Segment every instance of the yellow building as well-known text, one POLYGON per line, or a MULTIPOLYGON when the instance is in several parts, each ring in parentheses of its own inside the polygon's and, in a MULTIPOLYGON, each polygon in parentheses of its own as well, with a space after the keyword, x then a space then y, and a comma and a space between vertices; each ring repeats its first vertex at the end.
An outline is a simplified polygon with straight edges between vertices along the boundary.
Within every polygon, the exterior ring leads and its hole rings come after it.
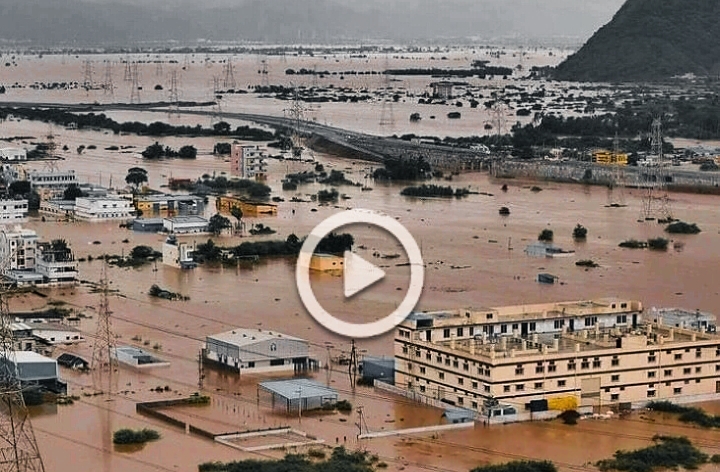
POLYGON ((608 165, 612 164, 617 165, 622 165, 624 166, 628 164, 628 154, 624 153, 616 153, 612 151, 604 150, 597 150, 593 152, 592 158, 593 162, 608 165))
POLYGON ((329 254, 315 254, 311 257, 309 269, 316 271, 323 272, 342 271, 344 264, 344 258, 340 256, 329 254))
POLYGON ((587 301, 412 314, 399 326, 395 334, 396 386, 435 400, 472 409, 484 415, 488 413, 483 405, 499 403, 512 406, 519 412, 527 411, 532 402, 547 402, 545 409, 569 409, 578 406, 594 407, 610 405, 640 407, 652 400, 668 400, 680 402, 703 401, 720 398, 720 336, 716 335, 715 316, 678 310, 643 311, 641 302, 621 299, 601 299, 587 301))
POLYGON ((197 196, 187 195, 151 194, 136 194, 133 199, 134 207, 145 215, 175 216, 178 215, 192 215, 201 213, 204 207, 202 198, 197 196))
POLYGON ((218 212, 229 214, 232 208, 239 208, 242 212, 244 216, 251 217, 256 217, 265 215, 270 216, 277 216, 277 205, 271 203, 251 201, 232 196, 221 196, 216 198, 216 208, 218 212))

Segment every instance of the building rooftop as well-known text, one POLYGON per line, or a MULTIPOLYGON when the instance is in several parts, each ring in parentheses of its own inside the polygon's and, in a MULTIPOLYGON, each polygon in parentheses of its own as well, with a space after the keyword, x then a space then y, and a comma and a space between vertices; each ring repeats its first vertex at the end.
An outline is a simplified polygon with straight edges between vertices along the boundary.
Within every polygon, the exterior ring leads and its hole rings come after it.
POLYGON ((13 351, 12 355, 14 356, 16 363, 46 363, 50 362, 55 363, 55 360, 41 355, 37 353, 30 351, 13 351))
POLYGON ((260 382, 259 387, 274 394, 282 397, 286 399, 306 399, 322 397, 332 397, 337 398, 338 394, 336 390, 316 382, 308 379, 299 378, 294 379, 260 382))
POLYGON ((203 198, 196 196, 192 195, 180 194, 150 194, 148 195, 143 195, 137 196, 137 201, 150 202, 180 201, 194 200, 192 201, 201 201, 203 198))
POLYGON ((247 329, 239 328, 237 329, 214 335, 207 336, 207 338, 228 343, 240 347, 254 344, 265 341, 279 339, 306 342, 305 340, 273 331, 267 331, 259 329, 247 329))
POLYGON ((163 221, 170 221, 174 223, 183 223, 187 224, 192 223, 203 224, 207 224, 208 220, 199 216, 193 215, 189 215, 187 216, 177 216, 168 218, 164 218, 163 221))

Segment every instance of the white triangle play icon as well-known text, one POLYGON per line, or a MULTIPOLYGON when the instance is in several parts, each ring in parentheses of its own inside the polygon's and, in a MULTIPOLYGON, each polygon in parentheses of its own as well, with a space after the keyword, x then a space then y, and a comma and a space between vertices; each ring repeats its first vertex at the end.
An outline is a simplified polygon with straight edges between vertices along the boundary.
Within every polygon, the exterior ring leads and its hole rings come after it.
POLYGON ((385 272, 381 269, 365 260, 359 256, 349 251, 345 251, 344 256, 343 279, 344 277, 344 294, 346 298, 349 298, 385 277, 385 272))

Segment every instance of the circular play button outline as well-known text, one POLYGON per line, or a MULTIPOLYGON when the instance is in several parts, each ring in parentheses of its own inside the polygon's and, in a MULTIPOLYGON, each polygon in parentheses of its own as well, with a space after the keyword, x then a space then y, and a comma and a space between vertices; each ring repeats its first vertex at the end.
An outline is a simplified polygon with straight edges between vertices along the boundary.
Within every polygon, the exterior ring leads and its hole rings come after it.
POLYGON ((383 334, 393 329, 403 321, 415 307, 422 293, 424 274, 424 265, 420 249, 412 236, 406 228, 392 217, 372 210, 355 209, 344 211, 328 217, 314 228, 305 240, 299 254, 296 270, 296 283, 300 297, 307 310, 315 320, 329 330, 337 334, 351 338, 369 338, 383 334), (309 276, 311 258, 321 240, 337 228, 357 223, 366 223, 383 229, 391 234, 400 242, 408 257, 410 264, 410 282, 408 290, 402 302, 391 314, 379 320, 368 323, 353 323, 341 320, 333 316, 322 307, 313 293, 309 276))

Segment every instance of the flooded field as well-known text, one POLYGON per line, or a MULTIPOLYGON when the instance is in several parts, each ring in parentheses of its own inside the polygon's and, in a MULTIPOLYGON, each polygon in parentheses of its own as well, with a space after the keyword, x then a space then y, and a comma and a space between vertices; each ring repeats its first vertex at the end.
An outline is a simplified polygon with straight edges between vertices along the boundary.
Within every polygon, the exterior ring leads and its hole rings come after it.
MULTIPOLYGON (((319 154, 315 157, 328 169, 344 170, 348 179, 374 187, 371 192, 352 185, 338 188, 350 198, 334 206, 289 201, 294 195, 306 199, 325 186, 311 183, 294 192, 282 191, 280 182, 286 173, 312 169, 312 164, 270 160, 268 185, 281 197, 277 217, 245 218, 247 225, 260 222, 278 231, 275 235, 259 237, 222 236, 214 240, 225 247, 244 241, 306 235, 321 220, 347 207, 378 210, 398 219, 415 236, 426 263, 425 286, 418 310, 505 305, 614 296, 640 299, 647 306, 674 306, 720 313, 720 293, 714 278, 720 275, 720 221, 717 217, 717 196, 671 194, 672 214, 685 221, 699 224, 702 234, 675 237, 668 253, 618 248, 622 240, 663 236, 663 227, 653 222, 638 222, 642 205, 637 191, 624 190, 625 208, 609 208, 606 188, 540 183, 541 192, 530 191, 531 182, 491 180, 486 173, 465 174, 434 183, 485 192, 460 199, 415 199, 399 196, 403 185, 368 182, 372 164, 319 154), (545 227, 554 230, 556 245, 577 251, 574 258, 529 258, 523 251, 545 227), (571 231, 579 222, 589 229, 587 242, 574 243, 571 231), (535 281, 539 271, 558 275, 560 284, 542 285, 535 281), (594 259, 601 267, 587 270, 574 265, 578 259, 594 259), (497 214, 502 205, 512 210, 508 217, 497 214)), ((282 452, 244 453, 198 437, 135 412, 136 402, 184 397, 198 390, 198 353, 206 336, 236 327, 259 327, 309 339, 313 357, 322 362, 349 350, 349 340, 333 335, 316 323, 305 310, 295 288, 295 260, 279 258, 241 267, 204 267, 184 272, 159 264, 135 268, 108 268, 113 294, 110 301, 117 342, 155 350, 171 366, 140 372, 119 368, 116 395, 94 397, 91 376, 62 370, 71 393, 81 396, 76 404, 33 410, 33 422, 47 471, 95 470, 112 471, 195 471, 199 462, 282 456, 282 452), (163 438, 136 449, 117 449, 109 442, 112 432, 122 427, 158 429, 163 438), (146 294, 152 283, 190 297, 187 302, 152 299, 146 294), (168 385, 168 391, 150 391, 168 385)), ((480 464, 530 458, 554 460, 562 471, 593 470, 585 464, 611 456, 615 450, 643 447, 657 433, 688 435, 707 453, 720 454, 720 433, 679 424, 667 416, 636 414, 625 420, 587 421, 571 427, 556 422, 508 425, 405 438, 395 437, 358 441, 358 412, 288 416, 257 400, 257 378, 207 371, 202 392, 212 397, 208 406, 174 408, 164 413, 217 434, 289 425, 324 440, 325 444, 364 448, 376 454, 394 470, 466 471, 480 464)), ((138 152, 154 141, 151 137, 117 136, 95 131, 73 131, 26 121, 0 123, 0 136, 33 136, 42 141, 51 130, 59 147, 68 146, 57 167, 76 170, 81 180, 122 188, 127 168, 139 165, 148 170, 151 187, 160 189, 169 177, 192 178, 230 171, 228 161, 211 155, 215 138, 167 138, 162 143, 175 147, 190 143, 200 150, 197 160, 140 161, 130 152, 104 151, 110 145, 132 145, 138 152), (79 155, 74 150, 81 144, 98 146, 79 155)), ((346 367, 333 365, 314 374, 316 379, 333 387, 356 407, 363 406, 368 430, 377 431, 442 424, 441 412, 365 387, 350 388, 346 367)), ((71 223, 33 218, 25 226, 36 230, 42 239, 65 238, 79 257, 127 253, 136 245, 145 244, 160 250, 163 236, 120 229, 117 223, 71 223)), ((84 284, 74 288, 43 290, 48 298, 27 294, 10 301, 13 309, 30 311, 56 299, 86 316, 79 325, 89 341, 77 347, 57 346, 54 357, 68 350, 90 359, 99 297, 84 284)), ((314 278, 313 285, 326 310, 343 312, 356 322, 370 321, 394 308, 403 294, 394 289, 403 274, 398 270, 388 287, 352 306, 344 303, 337 278, 314 278)), ((40 76, 21 60, 16 71, 1 70, 4 82, 54 79, 61 70, 65 81, 80 77, 80 60, 44 57, 53 64, 52 74, 40 76)), ((378 116, 365 104, 356 109, 345 103, 346 111, 328 111, 329 122, 371 132, 378 116)), ((355 228, 357 253, 371 261, 375 251, 390 253, 394 246, 376 234, 355 228)), ((83 101, 85 92, 10 91, 4 100, 83 101)), ((392 353, 392 335, 357 342, 360 351, 375 355, 392 353)), ((262 99, 239 96, 236 109, 282 113, 281 108, 263 108, 262 99)), ((80 279, 98 282, 102 265, 98 260, 80 263, 80 279)), ((255 58, 238 58, 245 83, 254 78, 255 58)), ((204 97, 203 77, 185 85, 192 100, 204 97)), ((288 67, 312 66, 310 59, 287 58, 288 67)), ((153 114, 118 115, 118 119, 157 120, 153 114)), ((456 131, 439 123, 430 131, 441 136, 456 131)), ((709 411, 720 412, 720 403, 704 405, 709 411)), ((200 244, 208 237, 184 237, 200 244)), ((193 125, 199 119, 186 117, 183 121, 193 125)), ((146 76, 154 72, 154 65, 147 65, 146 76)), ((356 67, 343 59, 342 68, 356 67)), ((223 65, 211 65, 217 75, 223 65)), ((191 71, 206 67, 191 64, 191 71)), ((207 213, 214 213, 211 199, 207 213)))

